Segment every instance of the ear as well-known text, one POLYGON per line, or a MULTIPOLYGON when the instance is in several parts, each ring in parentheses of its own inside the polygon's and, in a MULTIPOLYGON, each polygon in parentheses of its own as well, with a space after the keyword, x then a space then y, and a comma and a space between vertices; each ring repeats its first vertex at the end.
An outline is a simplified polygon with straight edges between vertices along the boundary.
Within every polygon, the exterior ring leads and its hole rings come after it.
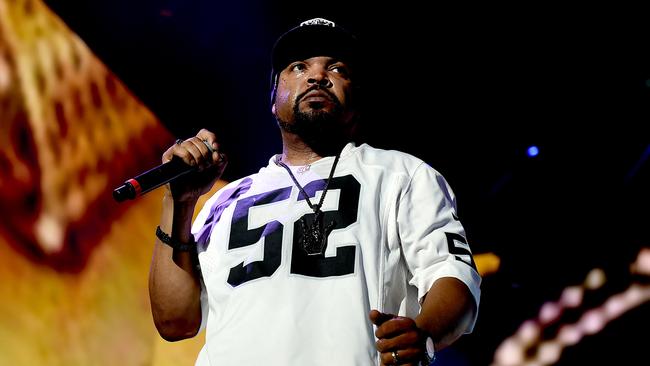
POLYGON ((275 102, 273 102, 271 107, 271 111, 274 116, 278 116, 276 114, 276 106, 275 102))

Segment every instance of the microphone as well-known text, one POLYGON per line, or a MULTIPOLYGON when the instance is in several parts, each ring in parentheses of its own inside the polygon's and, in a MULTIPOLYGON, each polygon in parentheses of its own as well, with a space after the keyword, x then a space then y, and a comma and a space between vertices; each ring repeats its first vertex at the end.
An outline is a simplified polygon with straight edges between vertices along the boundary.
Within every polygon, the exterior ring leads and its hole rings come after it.
MULTIPOLYGON (((113 194, 113 198, 118 202, 122 202, 128 199, 134 199, 169 182, 187 174, 197 170, 199 166, 192 166, 187 164, 180 158, 175 157, 169 161, 142 173, 134 178, 129 179, 122 185, 114 189, 113 194)), ((213 154, 214 150, 207 141, 203 140, 204 143, 213 154)))

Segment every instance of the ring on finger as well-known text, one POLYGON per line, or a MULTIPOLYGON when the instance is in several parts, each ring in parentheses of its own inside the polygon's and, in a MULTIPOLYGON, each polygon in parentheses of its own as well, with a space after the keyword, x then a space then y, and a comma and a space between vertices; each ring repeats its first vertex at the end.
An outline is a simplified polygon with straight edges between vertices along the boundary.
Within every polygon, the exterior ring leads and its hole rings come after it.
POLYGON ((391 356, 392 354, 394 364, 398 364, 399 362, 399 358, 398 351, 393 351, 392 353, 391 351, 391 356))
POLYGON ((183 140, 181 139, 176 139, 175 142, 176 145, 181 145, 183 142, 183 140))
POLYGON ((208 149, 211 154, 215 152, 215 150, 210 143, 206 140, 202 140, 202 141, 204 144, 208 149))

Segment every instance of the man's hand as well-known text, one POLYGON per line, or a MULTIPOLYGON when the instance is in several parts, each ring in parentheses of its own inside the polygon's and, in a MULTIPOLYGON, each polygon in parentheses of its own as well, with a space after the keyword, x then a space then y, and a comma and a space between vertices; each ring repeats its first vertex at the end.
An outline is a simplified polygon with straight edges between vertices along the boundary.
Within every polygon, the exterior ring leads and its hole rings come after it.
POLYGON ((203 128, 196 136, 187 139, 183 141, 179 140, 173 145, 163 154, 162 158, 163 164, 175 157, 182 159, 185 163, 191 166, 198 166, 198 171, 175 180, 167 185, 168 191, 173 197, 175 201, 186 201, 195 202, 202 195, 208 192, 223 172, 227 164, 227 160, 224 154, 219 151, 219 146, 215 134, 203 128), (206 146, 206 144, 210 146, 212 150, 206 146))
POLYGON ((376 310, 371 310, 369 317, 372 323, 377 326, 375 334, 378 339, 376 343, 376 347, 380 354, 382 365, 407 365, 418 366, 423 357, 425 350, 425 342, 426 336, 424 332, 417 328, 415 321, 411 318, 382 313, 376 310))

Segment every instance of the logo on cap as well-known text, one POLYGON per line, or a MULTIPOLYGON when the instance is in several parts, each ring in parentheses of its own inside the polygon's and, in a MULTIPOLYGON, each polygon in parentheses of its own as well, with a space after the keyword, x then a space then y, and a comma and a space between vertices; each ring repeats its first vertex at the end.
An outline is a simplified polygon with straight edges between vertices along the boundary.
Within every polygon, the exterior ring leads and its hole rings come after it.
POLYGON ((300 23, 300 26, 318 25, 322 25, 326 26, 335 27, 335 23, 326 19, 322 18, 314 18, 300 23))

